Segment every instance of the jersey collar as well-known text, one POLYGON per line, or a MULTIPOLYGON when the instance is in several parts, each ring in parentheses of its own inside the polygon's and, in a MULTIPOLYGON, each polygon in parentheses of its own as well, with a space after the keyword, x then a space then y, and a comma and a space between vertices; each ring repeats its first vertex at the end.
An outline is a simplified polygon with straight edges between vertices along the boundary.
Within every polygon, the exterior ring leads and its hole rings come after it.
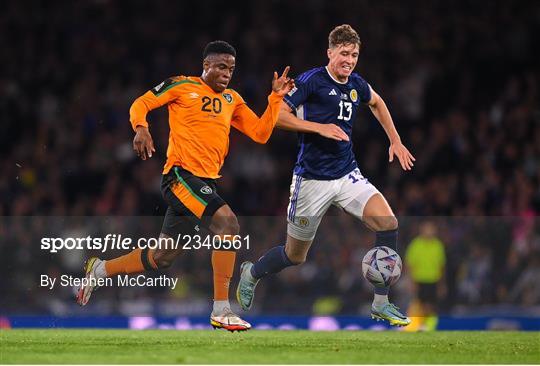
POLYGON ((335 79, 330 72, 327 65, 326 67, 325 65, 325 69, 330 77, 333 81, 339 84, 344 85, 348 83, 348 79, 347 77, 347 81, 343 82, 341 82, 335 79))
MULTIPOLYGON (((212 93, 217 95, 221 95, 223 93, 219 93, 215 91, 206 83, 202 77, 193 77, 197 79, 206 89, 212 93)), ((228 88, 223 91, 224 93, 228 88)))

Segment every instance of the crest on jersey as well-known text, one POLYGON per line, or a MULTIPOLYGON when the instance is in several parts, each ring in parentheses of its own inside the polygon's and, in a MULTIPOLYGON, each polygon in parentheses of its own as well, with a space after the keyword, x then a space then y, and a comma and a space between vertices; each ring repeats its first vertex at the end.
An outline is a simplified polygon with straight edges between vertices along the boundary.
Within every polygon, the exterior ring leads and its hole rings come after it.
POLYGON ((352 89, 350 92, 350 97, 352 101, 352 102, 356 102, 358 99, 358 94, 356 90, 357 89, 352 89))
POLYGON ((200 189, 201 193, 202 193, 207 195, 212 194, 212 188, 211 188, 208 186, 204 186, 200 189))
POLYGON ((229 93, 224 93, 222 94, 226 101, 230 104, 232 103, 233 99, 232 95, 229 93))
POLYGON ((305 217, 300 217, 298 221, 299 225, 299 226, 303 227, 307 227, 309 224, 309 220, 305 217))

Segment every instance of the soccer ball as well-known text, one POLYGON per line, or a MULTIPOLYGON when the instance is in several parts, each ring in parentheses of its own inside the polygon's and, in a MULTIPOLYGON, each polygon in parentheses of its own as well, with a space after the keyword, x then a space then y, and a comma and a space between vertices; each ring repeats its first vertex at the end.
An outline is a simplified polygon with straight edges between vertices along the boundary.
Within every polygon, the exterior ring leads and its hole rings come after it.
POLYGON ((388 287, 397 282, 400 277, 402 268, 402 261, 397 252, 390 248, 385 246, 378 246, 368 251, 362 261, 362 271, 364 276, 370 283, 376 287, 388 287))

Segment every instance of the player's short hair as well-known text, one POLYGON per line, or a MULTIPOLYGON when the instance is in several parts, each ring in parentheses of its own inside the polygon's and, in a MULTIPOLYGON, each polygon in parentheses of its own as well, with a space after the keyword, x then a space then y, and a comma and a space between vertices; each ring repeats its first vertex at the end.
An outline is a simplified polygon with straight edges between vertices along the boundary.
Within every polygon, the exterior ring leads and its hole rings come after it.
POLYGON ((229 54, 233 56, 234 57, 236 57, 236 52, 235 48, 225 41, 217 40, 207 44, 203 52, 203 59, 205 59, 208 55, 215 54, 229 54))
POLYGON ((358 44, 359 48, 361 47, 361 41, 359 36, 357 32, 348 24, 344 24, 335 27, 330 33, 328 38, 329 42, 329 48, 333 48, 341 45, 354 44, 358 44))

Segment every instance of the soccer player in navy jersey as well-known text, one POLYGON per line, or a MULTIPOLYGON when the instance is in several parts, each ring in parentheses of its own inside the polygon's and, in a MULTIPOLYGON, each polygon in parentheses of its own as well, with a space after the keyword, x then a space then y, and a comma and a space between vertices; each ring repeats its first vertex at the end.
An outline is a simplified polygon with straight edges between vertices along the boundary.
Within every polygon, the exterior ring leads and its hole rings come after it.
MULTIPOLYGON (((329 34, 328 65, 305 72, 296 81, 296 87, 285 96, 276 127, 299 132, 299 150, 292 181, 288 217, 287 240, 285 246, 276 246, 263 255, 256 263, 244 262, 241 267, 241 277, 237 291, 237 298, 242 308, 247 311, 252 305, 255 287, 259 280, 267 275, 304 262, 321 219, 331 205, 335 205, 362 221, 369 228, 376 232, 375 246, 386 246, 397 250, 398 222, 389 205, 381 193, 361 174, 354 156, 351 141, 353 123, 361 104, 367 104, 384 129, 390 141, 389 162, 396 156, 404 170, 411 170, 415 159, 402 143, 385 102, 360 75, 353 72, 358 60, 361 42, 357 32, 349 25, 340 25, 329 34)), ((408 325, 411 321, 388 300, 389 289, 376 287, 371 312, 373 318, 387 320, 391 325, 402 326, 408 325)))

